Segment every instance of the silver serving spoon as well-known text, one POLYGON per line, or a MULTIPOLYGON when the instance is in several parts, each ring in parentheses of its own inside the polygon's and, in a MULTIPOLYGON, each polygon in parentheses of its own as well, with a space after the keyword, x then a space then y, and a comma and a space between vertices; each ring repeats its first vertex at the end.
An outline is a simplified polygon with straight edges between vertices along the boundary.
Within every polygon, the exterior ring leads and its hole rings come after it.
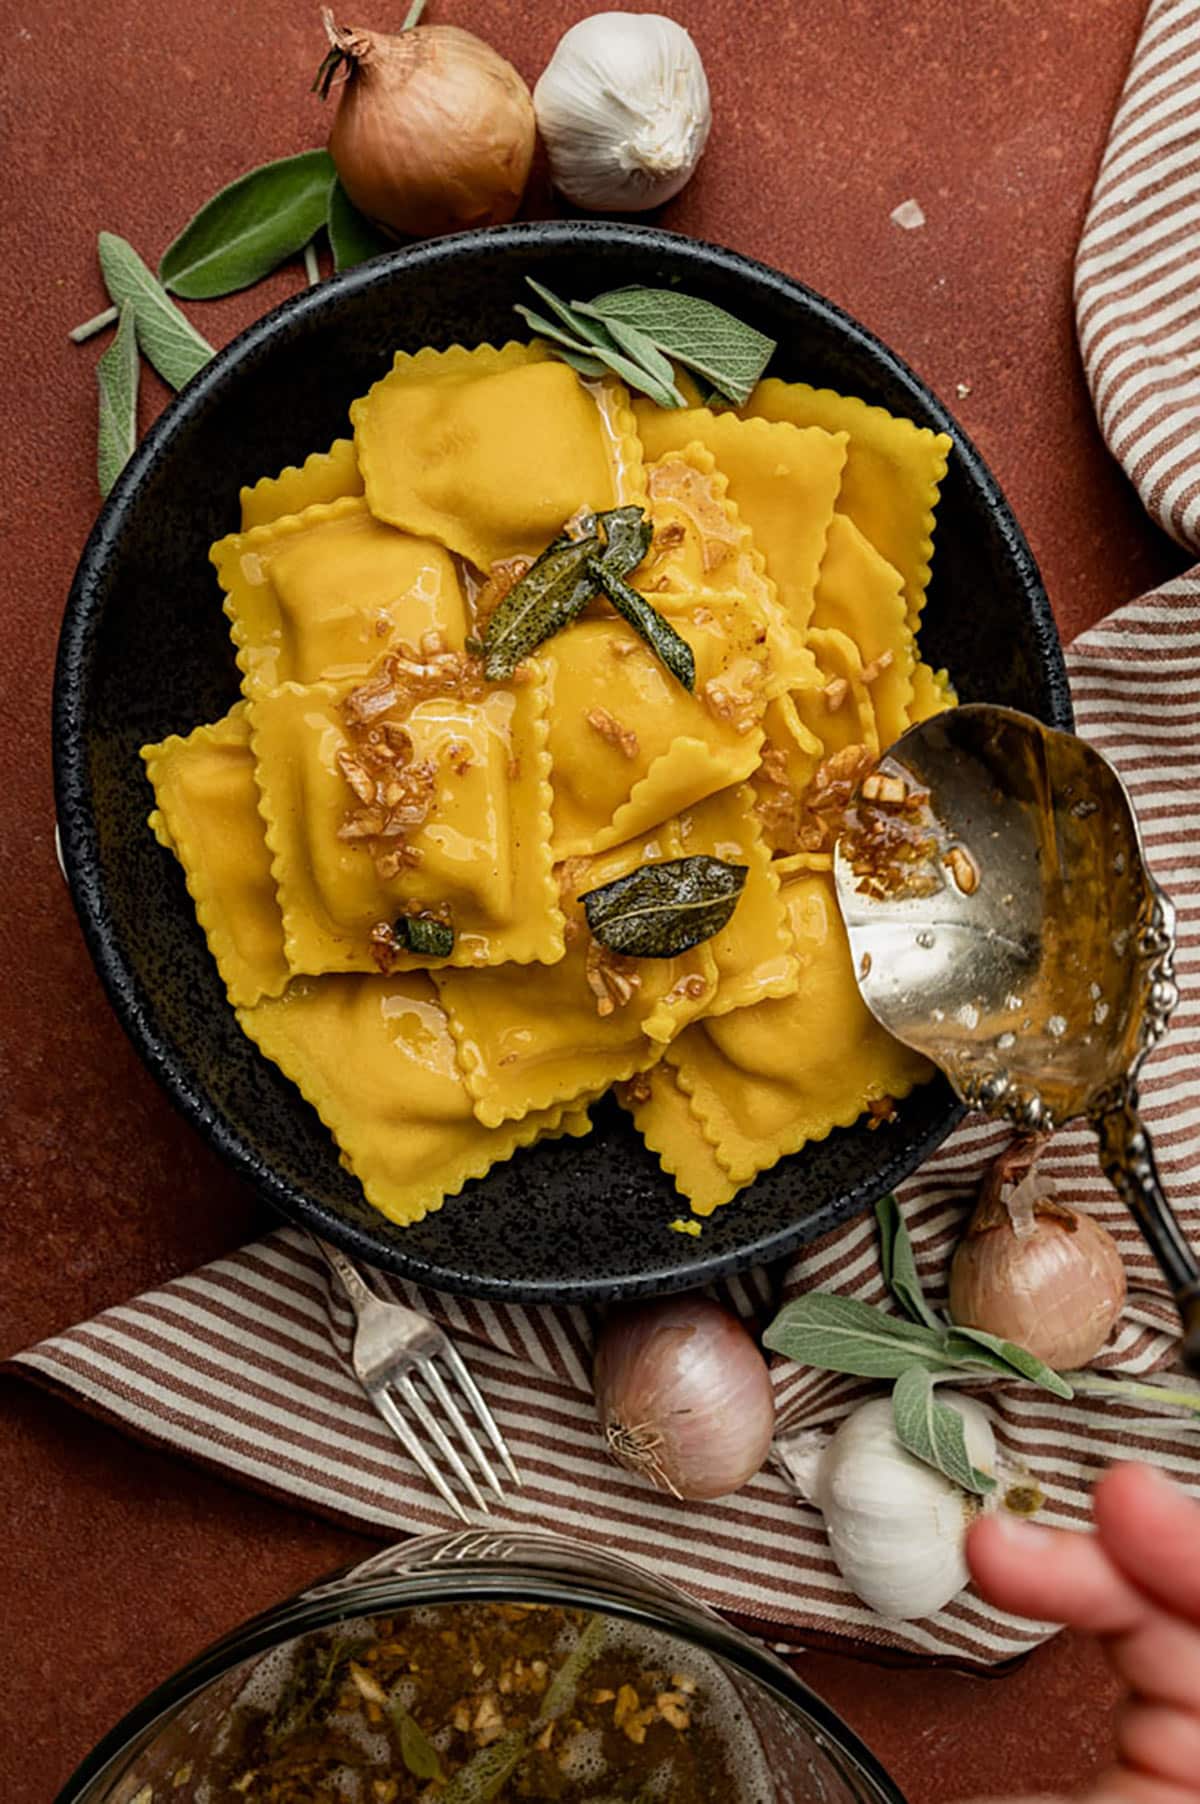
POLYGON ((972 703, 933 717, 905 733, 862 782, 835 849, 834 874, 860 989, 868 1008, 889 1031, 940 1066, 963 1101, 994 1116, 1007 1116, 1024 1130, 1050 1130, 1085 1115, 1099 1132, 1101 1166, 1136 1218, 1174 1294, 1184 1328, 1184 1359, 1200 1371, 1200 1269, 1163 1193, 1147 1131, 1137 1111, 1137 1078, 1142 1062, 1163 1033, 1179 996, 1173 977, 1175 908, 1149 875, 1129 797, 1112 766, 1086 742, 1011 709, 972 703))

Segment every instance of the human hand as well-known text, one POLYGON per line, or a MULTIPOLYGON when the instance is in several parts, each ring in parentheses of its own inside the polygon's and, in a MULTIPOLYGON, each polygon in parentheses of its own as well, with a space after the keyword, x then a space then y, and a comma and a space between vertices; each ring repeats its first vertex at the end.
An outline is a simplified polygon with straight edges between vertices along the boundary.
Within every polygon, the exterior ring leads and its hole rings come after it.
POLYGON ((1057 1621, 1098 1636, 1113 1667, 1130 1691, 1116 1718, 1118 1764, 1094 1783, 1083 1804, 1200 1804, 1200 1508, 1157 1469, 1127 1464, 1106 1472, 1093 1493, 1094 1535, 1053 1531, 1003 1513, 982 1518, 970 1530, 966 1553, 977 1590, 997 1607, 1040 1621, 1057 1621))

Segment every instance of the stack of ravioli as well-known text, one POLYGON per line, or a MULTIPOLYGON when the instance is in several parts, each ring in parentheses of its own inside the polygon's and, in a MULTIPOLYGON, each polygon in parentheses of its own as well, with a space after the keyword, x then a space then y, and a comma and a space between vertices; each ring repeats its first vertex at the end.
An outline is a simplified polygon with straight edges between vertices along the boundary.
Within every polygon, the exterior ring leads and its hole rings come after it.
POLYGON ((768 378, 742 411, 662 410, 611 381, 585 382, 538 342, 407 355, 350 411, 355 436, 243 491, 241 529, 212 547, 241 675, 242 698, 221 721, 142 750, 156 802, 150 826, 182 865, 198 918, 242 1028, 316 1108, 373 1207, 407 1225, 540 1136, 587 1133, 589 1105, 611 1086, 697 1216, 710 1213, 766 1168, 885 1098, 901 1099, 929 1070, 874 1022, 860 1001, 833 892, 830 853, 780 841, 767 800, 780 777, 801 797, 827 757, 852 745, 880 751, 912 723, 954 703, 947 678, 922 662, 916 643, 948 440, 853 398, 768 378), (337 754, 349 745, 342 704, 388 652, 434 635, 457 651, 474 635, 473 600, 494 564, 536 557, 575 513, 633 503, 649 510, 655 541, 632 581, 693 648, 697 682, 689 694, 606 603, 594 606, 478 699, 427 697, 403 717, 417 756, 436 770, 433 803, 398 876, 384 881, 369 850, 338 835, 352 801, 337 754), (648 863, 700 853, 747 866, 746 884, 726 929, 680 957, 638 960, 630 999, 603 1013, 587 977, 589 937, 580 895, 648 863), (381 976, 370 931, 417 906, 449 911, 457 937, 446 960, 403 955, 381 976))

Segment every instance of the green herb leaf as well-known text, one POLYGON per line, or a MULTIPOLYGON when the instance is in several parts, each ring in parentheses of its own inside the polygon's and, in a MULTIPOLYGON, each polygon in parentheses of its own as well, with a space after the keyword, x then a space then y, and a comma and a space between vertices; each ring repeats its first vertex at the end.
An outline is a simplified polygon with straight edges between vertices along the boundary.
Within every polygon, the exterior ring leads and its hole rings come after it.
POLYGON ((335 178, 328 190, 325 220, 336 272, 344 271, 396 247, 371 221, 352 205, 339 180, 335 178))
POLYGON ((573 367, 577 367, 580 358, 586 358, 599 368, 582 372, 591 375, 612 372, 622 377, 628 385, 645 393, 660 406, 668 409, 682 403, 673 401, 669 392, 616 350, 601 349, 593 340, 580 340, 535 310, 523 305, 515 305, 515 309, 538 335, 559 347, 558 354, 573 367))
POLYGON ((602 549, 598 536, 592 534, 577 540, 560 538, 548 547, 503 599, 489 620, 484 642, 486 677, 494 682, 511 676, 519 662, 539 644, 576 618, 596 590, 589 569, 589 560, 602 549))
POLYGON ((249 287, 306 245, 325 223, 330 183, 336 172, 327 150, 312 150, 261 165, 222 189, 200 209, 162 255, 158 276, 166 289, 187 299, 212 299, 249 287))
POLYGON ((195 330, 130 244, 115 234, 100 232, 98 240, 99 260, 110 297, 119 307, 129 303, 133 309, 139 346, 165 381, 173 388, 180 389, 214 356, 213 347, 195 330))
POLYGON ((449 923, 428 915, 400 915, 393 925, 393 933, 400 948, 420 956, 442 958, 451 956, 455 942, 455 930, 449 923))
POLYGON ((959 1369, 957 1362, 945 1352, 944 1337, 919 1324, 897 1318, 859 1300, 823 1292, 812 1292, 785 1305, 763 1336, 766 1347, 800 1363, 820 1369, 869 1378, 897 1378, 914 1365, 942 1374, 959 1369))
MULTIPOLYGON (((591 379, 603 377, 607 372, 606 365, 597 357, 588 353, 567 348, 565 334, 556 351, 558 358, 581 375, 591 379)), ((532 324, 536 317, 529 309, 519 309, 532 324)))
POLYGON ((996 1479, 974 1467, 968 1454, 964 1419, 956 1408, 937 1399, 931 1375, 921 1367, 912 1367, 898 1378, 893 1394, 893 1418, 897 1437, 906 1450, 924 1463, 939 1471, 965 1491, 978 1495, 985 1495, 996 1489, 996 1479))
POLYGON ((389 1708, 397 1734, 402 1760, 409 1773, 418 1780, 446 1782, 438 1752, 410 1712, 394 1699, 389 1708))
POLYGON ((99 396, 97 471, 101 496, 107 496, 137 443, 137 405, 140 365, 133 308, 127 301, 120 309, 117 331, 112 341, 99 359, 96 368, 99 396))
POLYGON ((724 394, 740 405, 747 401, 776 347, 775 341, 708 301, 670 289, 635 287, 621 288, 596 297, 585 307, 577 302, 576 309, 609 324, 617 320, 642 332, 661 351, 707 378, 724 394))
POLYGON ((876 1204, 876 1214, 881 1236, 881 1258, 885 1280, 906 1313, 938 1335, 945 1335, 946 1325, 927 1303, 916 1265, 911 1240, 896 1198, 889 1194, 876 1204))
POLYGON ((439 1798, 439 1804, 489 1804, 497 1797, 527 1752, 527 1740, 524 1731, 513 1731, 499 1740, 478 1750, 454 1776, 439 1798))
POLYGON ((653 525, 641 508, 635 504, 600 512, 595 518, 604 531, 605 551, 601 561, 605 568, 621 576, 628 576, 643 561, 649 550, 653 537, 653 525))
POLYGON ((602 560, 594 559, 588 567, 593 578, 613 606, 645 641, 680 684, 690 692, 694 689, 695 673, 693 652, 687 642, 647 600, 602 560))
POLYGON ((658 362, 660 374, 643 367, 639 361, 624 354, 607 324, 586 316, 576 304, 565 302, 535 280, 527 277, 526 282, 560 322, 556 325, 531 309, 519 305, 515 308, 541 335, 570 348, 575 352, 595 357, 632 387, 645 393, 663 408, 683 408, 687 401, 674 385, 674 371, 650 346, 658 362), (664 366, 667 372, 665 381, 660 372, 664 366))
MULTIPOLYGON (((1102 1376, 1084 1371, 1065 1374, 1076 1396, 1091 1394, 1119 1396, 1131 1400, 1144 1400, 1160 1407, 1184 1410, 1200 1418, 1200 1386, 1192 1390, 1181 1390, 1156 1383, 1102 1376)), ((1200 1428, 1200 1423, 1176 1419, 1176 1426, 1183 1428, 1200 1428)))
POLYGON ((1009 1375, 1018 1375, 1042 1389, 1065 1400, 1070 1400, 1074 1394, 1070 1382, 1030 1352, 1016 1344, 985 1332, 954 1324, 946 1343, 947 1351, 963 1365, 979 1363, 978 1356, 980 1349, 994 1357, 991 1362, 996 1370, 1009 1375))
POLYGON ((552 1677, 542 1699, 537 1719, 539 1727, 563 1715, 573 1706, 579 1686, 585 1673, 603 1651, 607 1635, 607 1624, 601 1616, 592 1615, 580 1634, 575 1645, 552 1677))
POLYGON ((745 882, 748 866, 730 864, 705 854, 649 864, 580 896, 591 933, 599 942, 620 955, 642 958, 670 958, 681 954, 719 933, 731 918, 745 882))
POLYGON ((676 386, 674 366, 646 334, 635 326, 614 317, 603 322, 620 349, 629 355, 652 379, 656 379, 671 396, 674 407, 686 408, 686 399, 676 386))

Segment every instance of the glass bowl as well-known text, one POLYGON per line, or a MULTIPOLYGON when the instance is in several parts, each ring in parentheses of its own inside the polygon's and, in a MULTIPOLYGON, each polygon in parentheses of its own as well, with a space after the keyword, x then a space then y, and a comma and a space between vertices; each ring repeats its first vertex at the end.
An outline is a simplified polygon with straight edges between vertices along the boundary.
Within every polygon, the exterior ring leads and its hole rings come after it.
MULTIPOLYGON (((630 1625, 636 1646, 665 1671, 692 1674, 734 1745, 739 1784, 734 1798, 724 1785, 705 1794, 718 1804, 904 1804, 903 1796, 868 1749, 780 1660, 669 1583, 632 1563, 555 1535, 500 1532, 426 1536, 394 1547, 314 1585, 238 1628, 157 1688, 100 1742, 59 1794, 58 1804, 216 1804, 217 1793, 203 1783, 203 1770, 243 1692, 288 1665, 288 1654, 311 1638, 374 1616, 394 1619, 398 1636, 411 1613, 466 1603, 538 1604, 599 1614, 612 1624, 630 1625)), ((646 1796, 645 1791, 601 1788, 604 1798, 646 1796)), ((512 1794, 504 1788, 493 1795, 499 1804, 512 1794)))

